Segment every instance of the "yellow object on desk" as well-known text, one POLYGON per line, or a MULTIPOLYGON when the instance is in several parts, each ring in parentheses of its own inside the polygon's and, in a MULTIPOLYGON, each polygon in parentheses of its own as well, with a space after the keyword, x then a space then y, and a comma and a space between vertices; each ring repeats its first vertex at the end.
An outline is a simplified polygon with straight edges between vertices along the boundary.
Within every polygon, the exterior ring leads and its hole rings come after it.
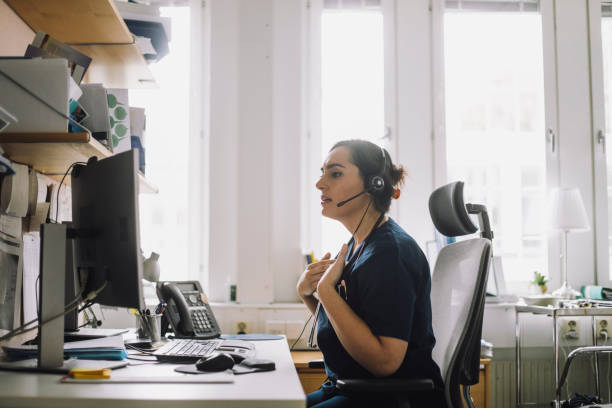
POLYGON ((76 379, 111 379, 111 369, 73 369, 69 371, 69 377, 76 379))

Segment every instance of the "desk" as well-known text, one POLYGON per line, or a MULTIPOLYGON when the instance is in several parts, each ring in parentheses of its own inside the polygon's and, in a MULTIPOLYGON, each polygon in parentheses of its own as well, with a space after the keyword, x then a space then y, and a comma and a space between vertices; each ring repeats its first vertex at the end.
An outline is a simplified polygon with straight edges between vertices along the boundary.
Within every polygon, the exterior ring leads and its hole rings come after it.
MULTIPOLYGON (((0 372, 0 401, 3 406, 32 407, 86 407, 90 408, 184 407, 284 407, 305 407, 305 397, 293 364, 286 340, 252 342, 256 345, 257 357, 275 361, 277 370, 235 376, 233 384, 69 384, 58 383, 61 375, 28 373, 21 373, 5 371, 0 372)), ((122 376, 129 369, 129 375, 137 376, 148 375, 172 375, 174 365, 166 364, 147 364, 122 368, 122 376)))
POLYGON ((311 393, 319 389, 322 383, 326 380, 327 376, 324 368, 312 368, 308 367, 308 362, 314 360, 320 360, 324 358, 320 351, 292 351, 291 354, 294 364, 304 391, 307 394, 311 393))
MULTIPOLYGON (((595 316, 612 316, 612 308, 608 307, 576 308, 566 308, 537 306, 515 305, 516 318, 515 323, 515 335, 516 339, 515 348, 515 359, 516 397, 516 406, 521 407, 524 405, 521 394, 521 355, 520 332, 520 315, 524 313, 529 313, 537 315, 545 315, 553 318, 553 330, 552 328, 553 341, 554 381, 555 390, 558 386, 560 373, 559 348, 557 321, 559 317, 571 317, 590 316, 592 319, 592 341, 595 346, 596 342, 596 327, 595 316)), ((596 380, 596 394, 600 395, 598 358, 595 358, 595 368, 594 373, 596 380)), ((559 406, 559 401, 556 401, 556 405, 559 406)), ((526 406, 531 404, 525 403, 526 406)))

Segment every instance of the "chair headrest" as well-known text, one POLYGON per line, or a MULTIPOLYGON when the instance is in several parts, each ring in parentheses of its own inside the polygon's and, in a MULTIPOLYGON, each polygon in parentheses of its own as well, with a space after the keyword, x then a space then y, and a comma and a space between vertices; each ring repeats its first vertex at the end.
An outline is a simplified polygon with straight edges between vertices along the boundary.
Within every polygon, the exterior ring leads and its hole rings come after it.
POLYGON ((477 231, 477 227, 470 218, 463 199, 463 191, 464 183, 461 181, 457 181, 438 188, 430 195, 429 202, 429 209, 432 220, 437 230, 444 235, 450 237, 460 236, 470 234, 477 231))

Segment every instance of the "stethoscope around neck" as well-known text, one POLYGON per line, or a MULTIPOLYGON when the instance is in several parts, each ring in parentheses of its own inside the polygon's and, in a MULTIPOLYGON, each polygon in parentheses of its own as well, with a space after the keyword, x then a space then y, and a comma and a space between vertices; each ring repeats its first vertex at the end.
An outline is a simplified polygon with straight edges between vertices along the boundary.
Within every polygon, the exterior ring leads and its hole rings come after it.
MULTIPOLYGON (((353 252, 344 268, 351 268, 356 265, 364 249, 367 245, 371 236, 381 223, 384 218, 384 212, 379 217, 371 230, 368 235, 361 244, 358 252, 353 252)), ((318 323, 321 304, 319 300, 314 314, 315 319, 312 324, 307 344, 311 348, 317 348, 315 334, 317 330, 318 323)), ((348 243, 354 245, 354 235, 348 243)), ((344 274, 344 270, 340 280, 342 281, 344 274)), ((353 248, 354 251, 357 248, 353 248)))

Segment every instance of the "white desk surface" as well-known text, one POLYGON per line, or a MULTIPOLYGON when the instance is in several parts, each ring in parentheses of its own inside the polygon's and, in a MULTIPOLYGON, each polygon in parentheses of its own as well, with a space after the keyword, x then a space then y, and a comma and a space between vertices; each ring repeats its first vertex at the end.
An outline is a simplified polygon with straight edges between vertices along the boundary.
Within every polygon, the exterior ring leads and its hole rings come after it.
MULTIPOLYGON (((183 407, 288 407, 305 407, 305 397, 290 354, 287 341, 285 339, 272 341, 255 341, 258 358, 273 360, 276 364, 276 371, 260 372, 234 376, 234 384, 123 384, 119 383, 99 384, 71 384, 58 382, 62 375, 0 371, 0 406, 23 407, 83 407, 92 408, 183 407)), ((124 375, 144 376, 149 375, 180 375, 173 371, 174 365, 166 364, 146 364, 118 369, 113 373, 124 375)))

